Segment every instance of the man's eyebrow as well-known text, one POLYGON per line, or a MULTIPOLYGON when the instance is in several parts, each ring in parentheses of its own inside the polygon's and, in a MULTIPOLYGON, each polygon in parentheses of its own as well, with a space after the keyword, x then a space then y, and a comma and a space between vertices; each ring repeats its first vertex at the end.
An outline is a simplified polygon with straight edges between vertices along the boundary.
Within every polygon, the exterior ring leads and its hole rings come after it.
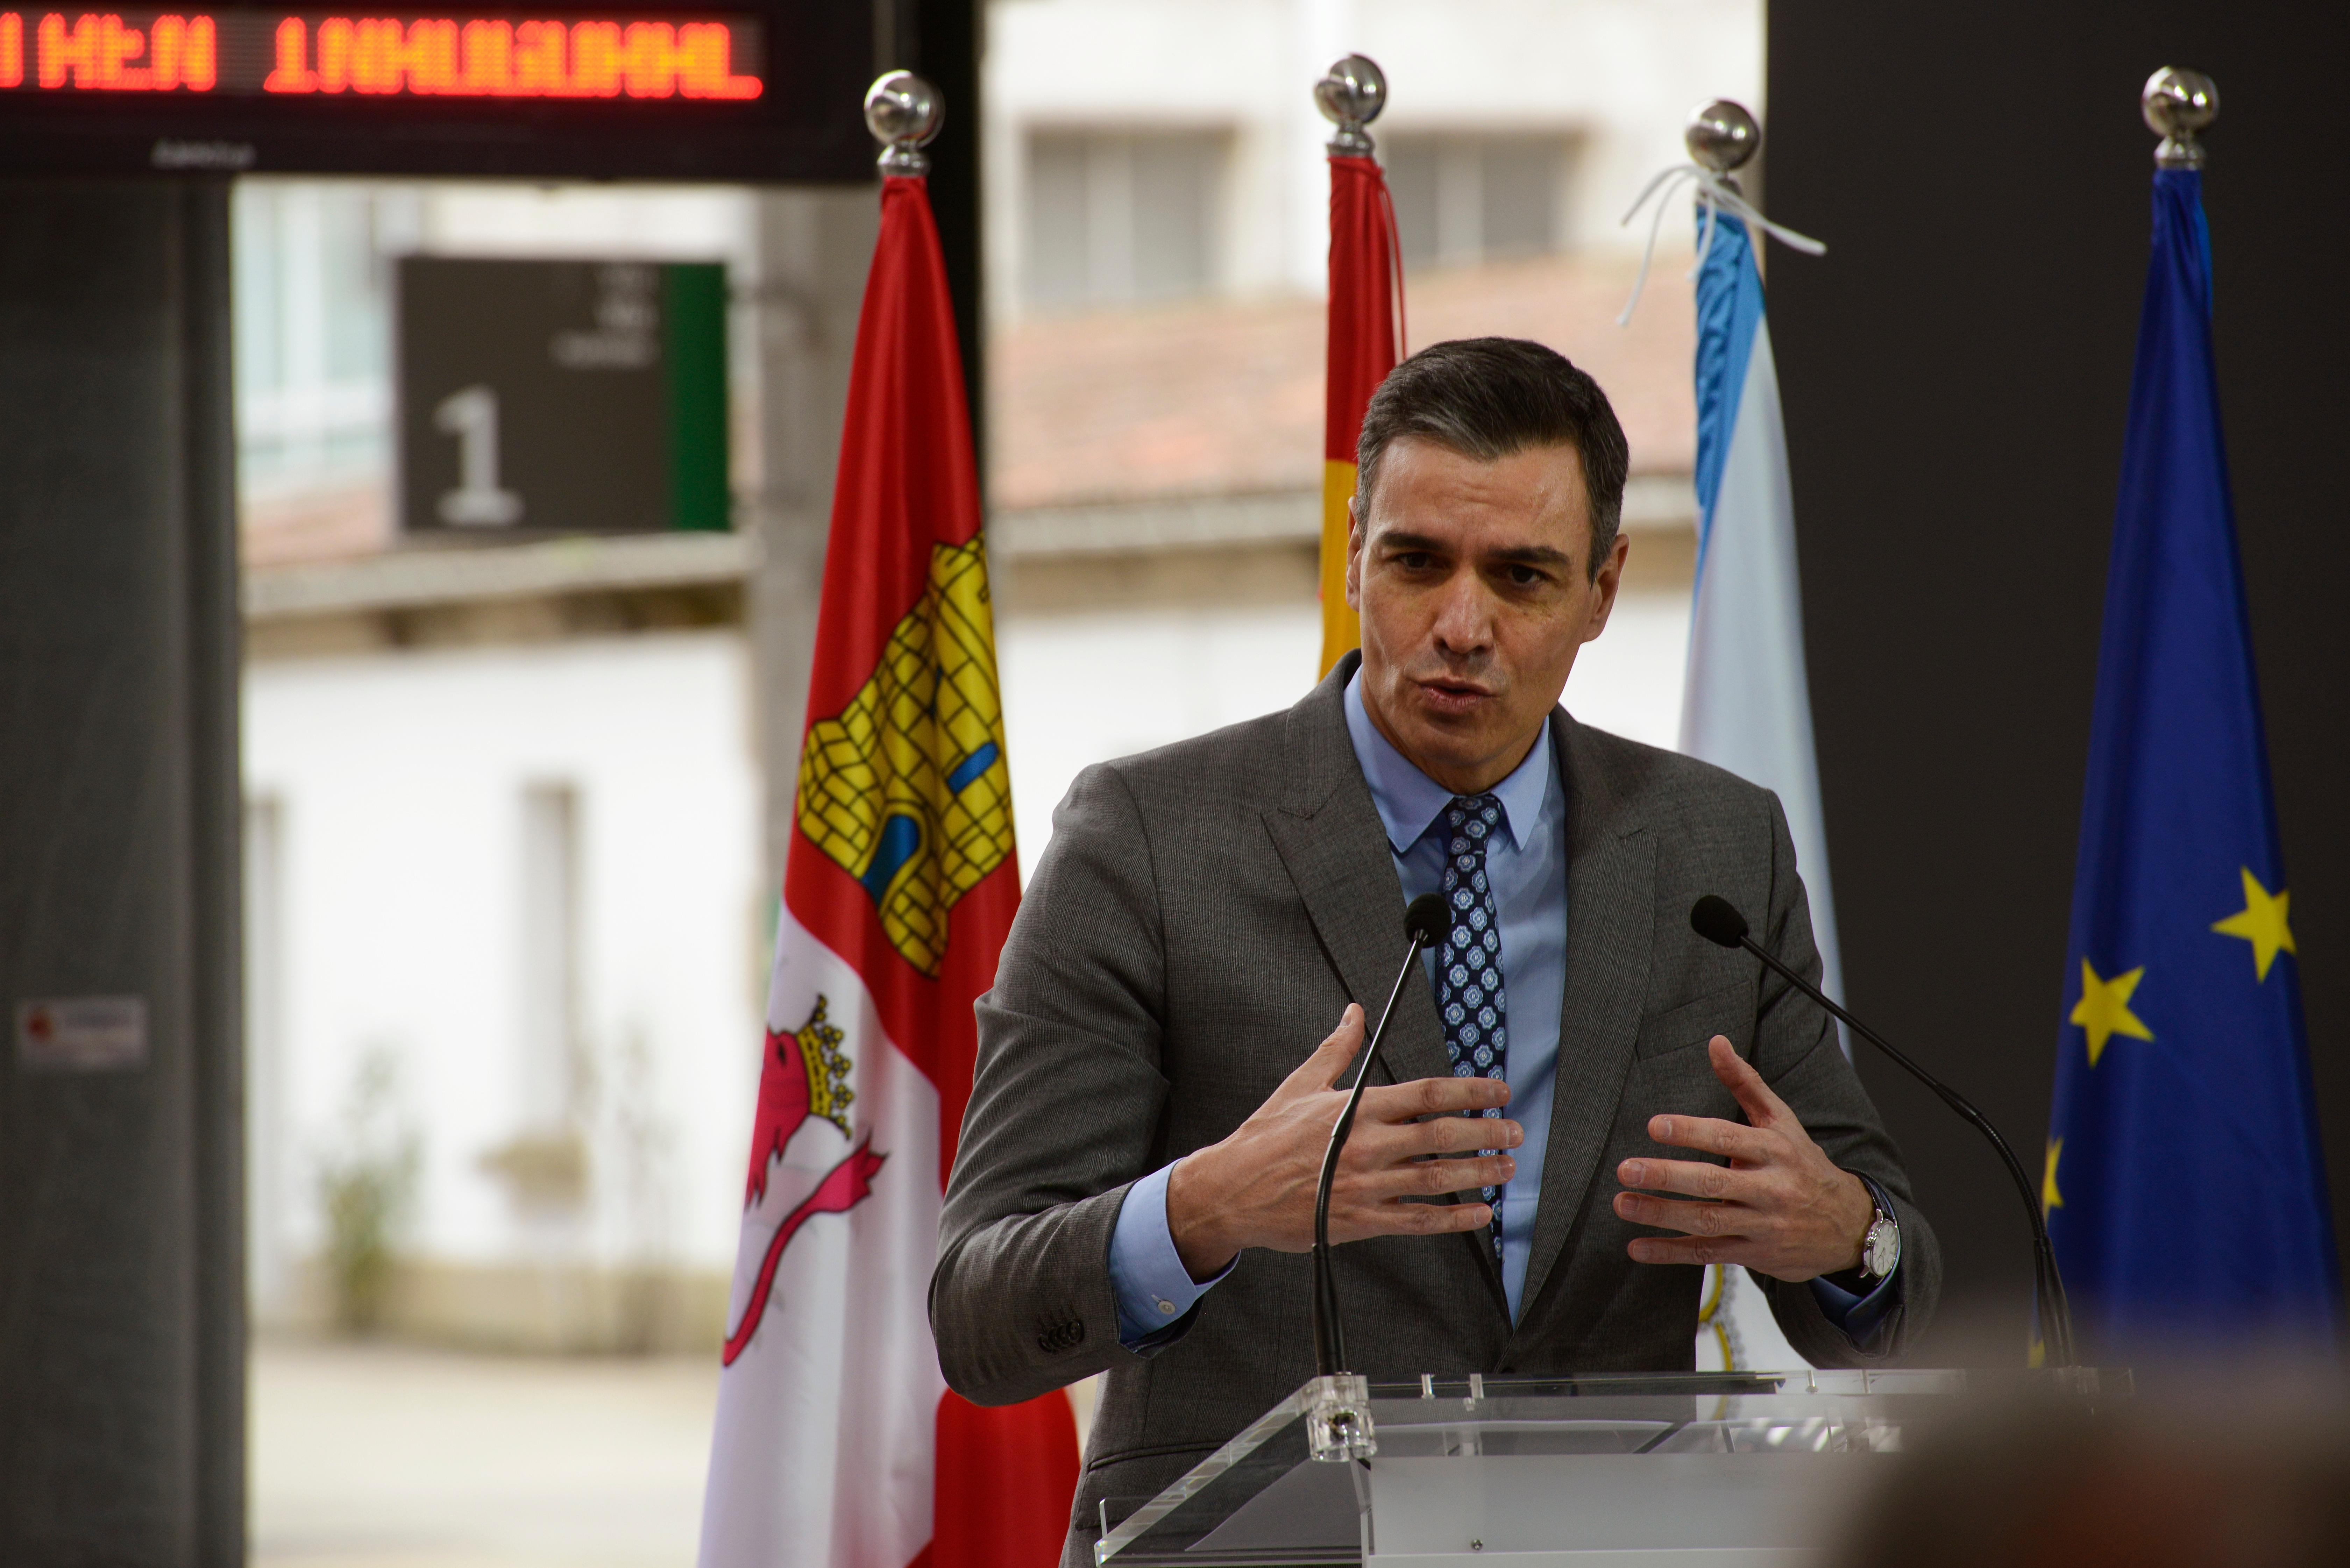
MULTIPOLYGON (((1549 545, 1527 544, 1502 547, 1485 553, 1485 558, 1515 565, 1562 566, 1573 564, 1570 554, 1549 545)), ((1452 546, 1444 541, 1399 529, 1388 529, 1378 535, 1378 546, 1381 551, 1402 553, 1452 554, 1452 546)))
POLYGON ((1489 558, 1509 563, 1534 566, 1568 566, 1573 559, 1568 553, 1548 545, 1526 545, 1499 548, 1489 553, 1489 558))

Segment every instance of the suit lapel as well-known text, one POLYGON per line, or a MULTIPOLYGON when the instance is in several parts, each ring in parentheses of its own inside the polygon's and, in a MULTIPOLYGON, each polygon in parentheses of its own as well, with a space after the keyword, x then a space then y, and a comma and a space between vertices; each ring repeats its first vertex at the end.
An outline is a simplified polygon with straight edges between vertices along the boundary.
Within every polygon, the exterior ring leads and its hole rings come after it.
POLYGON ((1567 941, 1557 1066, 1542 1188, 1523 1303, 1535 1303, 1582 1210, 1621 1104, 1644 1001, 1654 930, 1654 840, 1614 793, 1575 722, 1562 711, 1553 720, 1553 736, 1567 795, 1567 941))
MULTIPOLYGON (((1402 891, 1383 827, 1347 735, 1342 696, 1359 656, 1351 654, 1287 716, 1288 788, 1281 805, 1262 814, 1268 832, 1330 960, 1351 996, 1364 1007, 1367 1029, 1377 1025, 1404 950, 1402 891)), ((1382 1050, 1380 1079, 1395 1083, 1451 1074, 1429 986, 1407 983, 1382 1050)))

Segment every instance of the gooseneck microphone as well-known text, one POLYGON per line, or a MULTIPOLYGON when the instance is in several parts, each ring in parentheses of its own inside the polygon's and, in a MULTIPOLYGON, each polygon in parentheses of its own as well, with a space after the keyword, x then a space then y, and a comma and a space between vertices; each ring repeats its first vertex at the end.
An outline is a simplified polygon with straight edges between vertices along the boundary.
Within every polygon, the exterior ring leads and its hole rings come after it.
POLYGON ((1731 903, 1717 895, 1700 897, 1690 911, 1690 925, 1697 934, 1725 949, 1743 948, 1846 1025, 1926 1086, 1989 1140, 2001 1157, 2022 1201, 2034 1241, 2034 1300, 2044 1335, 2049 1365, 2059 1367, 2076 1366, 2068 1303, 2037 1194, 2013 1150, 1984 1114, 1969 1100, 1924 1069, 1751 938, 1748 921, 1731 903))
POLYGON ((1347 1359, 1341 1315, 1333 1275, 1328 1232, 1328 1210, 1337 1165, 1397 1004, 1424 950, 1441 944, 1451 927, 1451 912, 1440 895, 1428 893, 1411 901, 1405 912, 1404 927, 1410 944, 1386 1005, 1360 1058, 1353 1087, 1333 1127, 1320 1170, 1315 1197, 1313 1260, 1315 1292, 1313 1325, 1318 1374, 1326 1376, 1345 1372, 1347 1359))

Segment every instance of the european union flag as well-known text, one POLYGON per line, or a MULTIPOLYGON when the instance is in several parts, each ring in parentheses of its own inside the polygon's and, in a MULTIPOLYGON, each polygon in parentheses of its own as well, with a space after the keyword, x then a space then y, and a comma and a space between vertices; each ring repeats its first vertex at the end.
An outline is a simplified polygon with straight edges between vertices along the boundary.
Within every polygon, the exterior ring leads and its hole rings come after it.
POLYGON ((2155 175, 2153 251, 2144 299, 2106 604, 2043 1205, 2085 1341, 2106 1356, 2260 1338, 2329 1339, 2339 1311, 2340 1287, 2310 1075, 2292 927, 2237 549, 2210 343, 2210 257, 2198 170, 2166 167, 2155 175))

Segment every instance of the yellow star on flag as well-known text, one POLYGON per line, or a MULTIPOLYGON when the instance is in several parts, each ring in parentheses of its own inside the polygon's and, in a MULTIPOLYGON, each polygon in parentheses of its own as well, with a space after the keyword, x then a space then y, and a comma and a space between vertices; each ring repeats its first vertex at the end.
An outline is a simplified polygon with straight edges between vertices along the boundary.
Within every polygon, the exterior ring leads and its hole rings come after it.
POLYGON ((2070 1022, 2085 1029, 2089 1060, 2094 1069, 2109 1038, 2116 1033, 2148 1042, 2156 1038, 2144 1023, 2129 1011, 2128 1002, 2146 971, 2142 966, 2107 981, 2099 978, 2085 957, 2082 960, 2083 985, 2081 998, 2070 1015, 2070 1022))
POLYGON ((2272 898, 2247 867, 2241 870, 2245 909, 2210 927, 2213 931, 2247 940, 2252 946, 2257 980, 2264 981, 2279 950, 2298 954, 2288 922, 2289 890, 2280 889, 2272 898))
POLYGON ((2064 1206, 2057 1184, 2057 1169, 2064 1139, 2048 1139, 2042 1197, 2043 1224, 2054 1208, 2064 1206))

